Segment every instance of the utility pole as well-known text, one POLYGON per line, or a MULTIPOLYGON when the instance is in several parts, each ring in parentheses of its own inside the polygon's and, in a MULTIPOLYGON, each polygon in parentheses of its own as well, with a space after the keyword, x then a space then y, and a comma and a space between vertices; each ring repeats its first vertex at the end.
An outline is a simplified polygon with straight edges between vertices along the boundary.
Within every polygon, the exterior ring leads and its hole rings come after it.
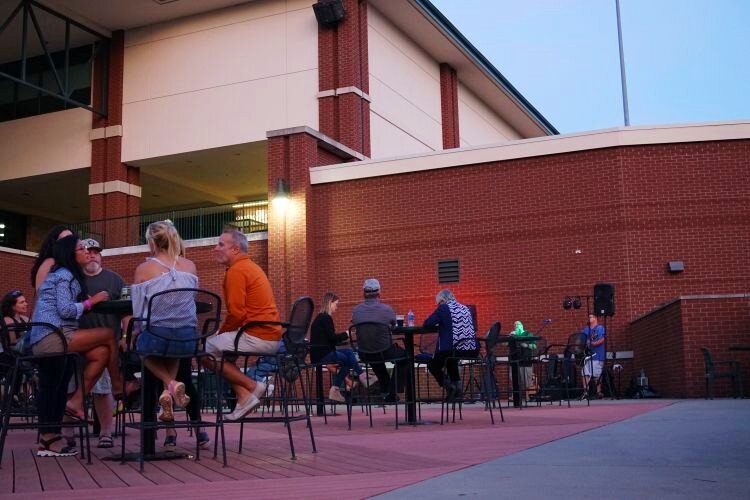
POLYGON ((624 124, 626 127, 630 125, 627 88, 625 68, 623 44, 621 22, 620 5, 620 0, 615 0, 616 4, 616 11, 618 35, 621 81, 624 118, 624 124))

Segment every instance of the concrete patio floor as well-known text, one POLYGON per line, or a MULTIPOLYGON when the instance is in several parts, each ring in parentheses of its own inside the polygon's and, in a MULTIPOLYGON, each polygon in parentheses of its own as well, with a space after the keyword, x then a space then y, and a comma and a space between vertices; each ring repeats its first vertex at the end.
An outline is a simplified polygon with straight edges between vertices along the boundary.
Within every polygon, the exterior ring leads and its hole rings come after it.
POLYGON ((659 409, 526 450, 390 492, 377 498, 400 498, 423 499, 470 497, 476 498, 519 497, 528 499, 560 497, 626 499, 673 498, 750 499, 750 400, 682 400, 659 409))
MULTIPOLYGON (((255 424, 246 429, 243 454, 237 454, 239 426, 226 425, 230 467, 203 454, 200 461, 187 459, 147 463, 142 475, 136 465, 101 460, 116 451, 95 449, 92 466, 77 458, 45 459, 34 457, 34 432, 12 432, 6 445, 0 477, 0 495, 16 499, 48 497, 63 498, 200 498, 221 495, 261 498, 363 498, 386 493, 386 497, 441 498, 472 496, 478 498, 518 495, 534 498, 558 497, 566 491, 578 497, 611 496, 626 498, 703 495, 714 490, 719 498, 747 498, 750 456, 750 401, 604 401, 576 403, 570 408, 558 405, 505 410, 506 423, 490 424, 489 416, 479 405, 466 406, 463 420, 450 425, 404 426, 394 430, 392 409, 375 412, 375 426, 370 430, 366 417, 356 409, 352 431, 346 429, 346 416, 313 419, 318 452, 314 455, 303 423, 293 424, 298 460, 291 461, 285 430, 281 424, 255 424)), ((423 409, 423 419, 439 421, 439 407, 423 409)), ((178 443, 189 447, 191 442, 183 430, 178 443)), ((129 430, 128 449, 137 443, 136 434, 129 430)))

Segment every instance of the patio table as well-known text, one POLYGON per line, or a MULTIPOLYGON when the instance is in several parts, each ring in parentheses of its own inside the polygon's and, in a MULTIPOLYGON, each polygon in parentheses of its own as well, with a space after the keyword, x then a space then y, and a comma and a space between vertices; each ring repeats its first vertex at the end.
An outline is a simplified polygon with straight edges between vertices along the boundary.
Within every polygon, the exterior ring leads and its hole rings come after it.
POLYGON ((509 347, 509 361, 512 377, 512 390, 514 407, 522 407, 522 400, 519 382, 520 376, 519 368, 520 354, 519 344, 534 342, 542 339, 544 337, 536 336, 522 336, 507 335, 498 337, 498 343, 506 343, 509 347))
POLYGON ((421 421, 417 420, 414 360, 414 334, 434 334, 438 332, 438 327, 406 326, 396 326, 392 331, 394 335, 403 336, 405 349, 409 360, 409 379, 406 385, 406 403, 407 423, 414 425, 422 425, 431 423, 433 422, 421 421))

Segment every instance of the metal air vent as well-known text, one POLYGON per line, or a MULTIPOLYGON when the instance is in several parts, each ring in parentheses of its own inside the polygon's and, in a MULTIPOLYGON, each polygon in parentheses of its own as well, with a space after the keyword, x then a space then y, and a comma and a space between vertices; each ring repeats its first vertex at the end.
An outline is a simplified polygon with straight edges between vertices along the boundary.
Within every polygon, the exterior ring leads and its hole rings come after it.
POLYGON ((459 283, 459 262, 456 258, 452 260, 446 260, 438 261, 438 267, 437 271, 439 283, 459 283))

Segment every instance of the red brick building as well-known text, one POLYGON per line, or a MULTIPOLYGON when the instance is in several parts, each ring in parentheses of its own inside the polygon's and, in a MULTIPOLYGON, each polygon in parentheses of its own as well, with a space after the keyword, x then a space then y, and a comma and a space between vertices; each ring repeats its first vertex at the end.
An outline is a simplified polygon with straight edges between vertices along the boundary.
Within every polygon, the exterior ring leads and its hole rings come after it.
MULTIPOLYGON (((435 292, 448 285, 462 302, 476 305, 481 330, 499 319, 507 332, 515 319, 535 331, 543 319, 553 319, 544 336, 559 344, 584 324, 586 299, 597 281, 615 285, 616 314, 608 320, 608 351, 616 353, 624 366, 624 385, 632 374, 644 367, 653 387, 666 396, 693 397, 702 395, 702 361, 698 347, 705 344, 723 359, 731 343, 750 343, 750 265, 746 256, 750 223, 750 122, 625 128, 562 136, 428 1, 343 0, 346 15, 333 28, 316 24, 311 1, 215 2, 201 11, 153 10, 136 19, 117 1, 110 12, 80 12, 109 29, 108 79, 94 65, 92 100, 106 80, 109 115, 90 117, 82 108, 0 122, 0 188, 5 210, 26 210, 28 249, 53 221, 76 222, 107 218, 101 231, 109 246, 105 261, 127 279, 146 249, 127 242, 139 234, 112 218, 160 210, 198 207, 273 198, 280 178, 290 188, 288 208, 267 210, 267 231, 249 235, 252 257, 267 269, 282 310, 301 294, 319 299, 329 289, 343 297, 337 323, 343 327, 367 277, 377 277, 383 285, 383 298, 401 312, 413 309, 420 320, 433 309, 435 292), (438 263, 455 260, 460 278, 449 285, 438 282, 438 263), (25 141, 30 131, 44 130, 46 148, 34 150, 25 141), (567 311, 560 307, 565 296, 582 296, 584 309, 567 311), (668 263, 680 261, 684 271, 669 272, 668 263), (18 186, 30 186, 28 201, 18 194, 18 186), (278 38, 278 44, 265 44, 259 33, 278 38), (211 66, 204 74, 190 68, 211 66)), ((4 270, 1 287, 28 289, 31 252, 8 249, 0 252, 4 270)), ((189 255, 199 267, 202 286, 219 291, 223 271, 210 257, 211 238, 190 241, 189 255)), ((169 9, 195 9, 176 1, 169 9)))

